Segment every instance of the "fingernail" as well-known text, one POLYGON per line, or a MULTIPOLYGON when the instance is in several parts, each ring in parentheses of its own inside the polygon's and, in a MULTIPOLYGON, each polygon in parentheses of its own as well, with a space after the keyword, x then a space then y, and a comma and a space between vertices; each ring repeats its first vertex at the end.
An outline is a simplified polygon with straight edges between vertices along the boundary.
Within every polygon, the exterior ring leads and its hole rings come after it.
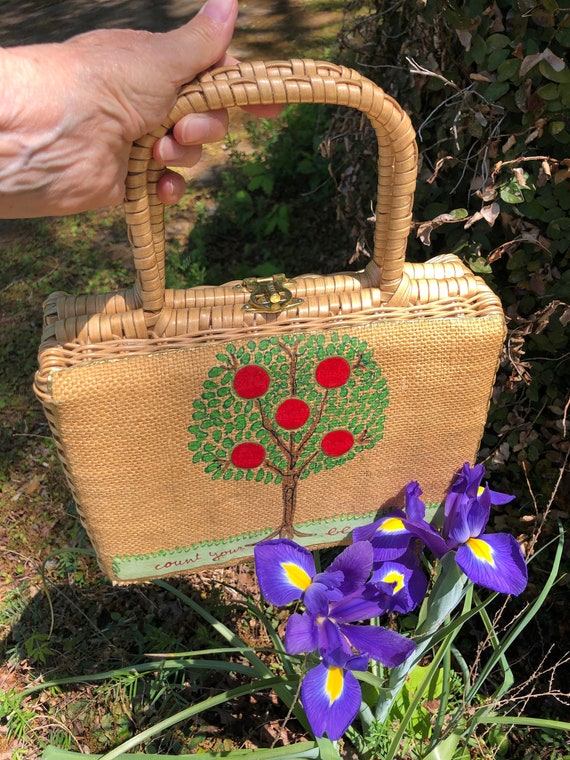
POLYGON ((234 5, 234 0, 208 0, 201 8, 199 12, 218 22, 223 23, 228 20, 232 12, 234 5))

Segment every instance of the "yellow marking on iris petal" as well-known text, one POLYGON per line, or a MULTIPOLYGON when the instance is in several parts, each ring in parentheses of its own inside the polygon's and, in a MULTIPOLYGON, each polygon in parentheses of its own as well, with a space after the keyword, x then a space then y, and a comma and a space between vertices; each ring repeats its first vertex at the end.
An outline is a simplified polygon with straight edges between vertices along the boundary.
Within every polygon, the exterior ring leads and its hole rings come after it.
POLYGON ((304 591, 309 587, 312 581, 308 573, 300 566, 292 562, 284 562, 282 565, 288 580, 291 584, 299 588, 304 591))
POLYGON ((402 520, 399 518, 395 518, 393 517, 386 520, 378 527, 377 531, 395 532, 397 531, 406 530, 402 520))
POLYGON ((472 551, 476 558, 489 564, 494 567, 495 563, 493 556, 493 549, 488 543, 481 539, 475 538, 469 538, 466 543, 472 551))
POLYGON ((339 667, 329 667, 325 684, 325 691, 329 699, 329 703, 332 705, 342 694, 344 681, 343 669, 339 667))
POLYGON ((479 486, 477 492, 477 497, 480 497, 483 493, 485 490, 485 486, 479 486))
POLYGON ((383 579, 384 582, 389 583, 394 583, 395 585, 392 591, 393 594, 398 593, 404 586, 404 574, 394 570, 387 573, 383 579))

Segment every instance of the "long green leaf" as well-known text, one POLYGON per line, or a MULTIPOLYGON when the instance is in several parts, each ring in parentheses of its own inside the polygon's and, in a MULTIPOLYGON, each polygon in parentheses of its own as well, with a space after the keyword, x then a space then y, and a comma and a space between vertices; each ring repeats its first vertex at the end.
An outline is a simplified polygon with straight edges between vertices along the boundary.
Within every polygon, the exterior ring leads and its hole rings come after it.
MULTIPOLYGON (((452 636, 447 644, 442 645, 438 651, 434 655, 426 675, 416 690, 403 717, 394 733, 390 746, 383 760, 393 760, 398 752, 400 743, 407 730, 409 724, 430 683, 434 677, 445 654, 451 644, 452 636)), ((457 635, 454 632, 453 636, 457 635)))
POLYGON ((422 658, 426 652, 435 645, 439 629, 459 603, 467 591, 467 579, 456 564, 454 554, 450 552, 442 558, 438 577, 430 594, 429 601, 422 614, 423 620, 417 630, 419 637, 416 641, 416 650, 406 661, 391 671, 389 686, 383 690, 382 697, 377 704, 375 717, 377 721, 384 722, 387 718, 393 705, 405 682, 408 674, 422 658))
POLYGON ((461 732, 454 732, 436 745, 422 760, 452 760, 456 751, 458 745, 461 738, 461 732))
POLYGON ((317 738, 317 742, 319 750, 319 756, 320 760, 342 760, 341 756, 339 753, 338 746, 327 738, 317 738))
POLYGON ((570 731, 570 722, 556 720, 554 719, 545 719, 528 717, 510 716, 502 716, 491 714, 478 719, 478 723, 502 725, 516 725, 564 731, 570 731))
MULTIPOLYGON (((158 579, 153 582, 178 598, 186 605, 195 611, 204 619, 224 638, 233 646, 244 647, 244 655, 261 678, 273 678, 274 674, 254 652, 248 650, 243 641, 207 610, 186 594, 163 580, 158 579)), ((276 684, 274 690, 278 697, 288 708, 292 708, 295 716, 304 728, 310 732, 310 728, 305 714, 299 704, 295 704, 295 694, 291 692, 286 683, 288 678, 284 676, 281 682, 276 684)))
MULTIPOLYGON (((205 760, 214 760, 218 758, 226 758, 240 760, 299 760, 306 758, 315 760, 323 757, 320 753, 320 749, 316 741, 308 741, 276 748, 253 750, 240 750, 212 752, 200 752, 199 757, 205 760)), ((106 755, 96 754, 81 754, 71 751, 59 749, 50 745, 43 751, 42 760, 102 760, 106 755)), ((130 754, 121 756, 130 760, 165 760, 173 756, 167 755, 139 753, 128 753, 130 754)), ((183 754, 175 756, 182 760, 189 760, 196 757, 196 754, 183 754)))
POLYGON ((500 652, 498 661, 502 667, 503 673, 503 681, 496 690, 493 695, 493 699, 498 699, 510 689, 514 682, 514 676, 511 668, 505 654, 501 649, 500 639, 494 629, 486 609, 482 607, 480 610, 480 615, 494 650, 500 652))
POLYGON ((68 685, 84 683, 91 683, 104 680, 111 680, 138 674, 142 675, 162 670, 178 670, 189 667, 200 669, 217 670, 229 672, 235 672, 252 677, 258 675, 254 668, 242 664, 219 660, 193 660, 189 658, 183 658, 179 660, 164 659, 125 668, 85 675, 64 677, 28 686, 22 691, 22 695, 26 696, 42 690, 68 685))
POLYGON ((286 653, 283 642, 269 619, 263 608, 255 601, 251 595, 236 587, 221 581, 221 585, 231 590, 240 594, 247 600, 245 604, 246 609, 260 621, 263 625, 272 642, 276 652, 280 657, 283 666, 286 672, 291 674, 295 672, 293 667, 291 661, 297 659, 286 653))
POLYGON ((275 677, 270 679, 261 679, 223 692, 213 697, 208 698, 177 713, 162 720, 127 740, 117 747, 101 756, 101 760, 114 760, 123 756, 131 749, 161 733, 167 729, 200 713, 228 701, 257 691, 274 688, 279 684, 283 685, 284 677, 275 677))

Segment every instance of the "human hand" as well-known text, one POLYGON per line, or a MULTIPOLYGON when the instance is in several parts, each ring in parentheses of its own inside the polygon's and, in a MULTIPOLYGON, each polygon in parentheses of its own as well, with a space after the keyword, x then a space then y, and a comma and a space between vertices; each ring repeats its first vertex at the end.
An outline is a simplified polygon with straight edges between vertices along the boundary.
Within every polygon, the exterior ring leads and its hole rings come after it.
MULTIPOLYGON (((211 66, 235 61, 226 54, 237 15, 237 0, 208 0, 191 22, 166 34, 117 29, 88 32, 62 43, 0 49, 0 80, 3 84, 3 96, 0 108, 0 216, 6 218, 63 215, 123 202, 128 159, 132 141, 158 127, 176 101, 177 88, 211 66)), ((218 111, 205 114, 191 114, 178 121, 171 133, 155 143, 153 156, 162 165, 192 166, 200 159, 201 143, 222 139, 227 130, 227 112, 218 111)), ((159 182, 158 193, 162 202, 175 202, 184 193, 184 179, 168 170, 159 182)), ((256 112, 269 116, 279 110, 273 107, 258 108, 256 112)))

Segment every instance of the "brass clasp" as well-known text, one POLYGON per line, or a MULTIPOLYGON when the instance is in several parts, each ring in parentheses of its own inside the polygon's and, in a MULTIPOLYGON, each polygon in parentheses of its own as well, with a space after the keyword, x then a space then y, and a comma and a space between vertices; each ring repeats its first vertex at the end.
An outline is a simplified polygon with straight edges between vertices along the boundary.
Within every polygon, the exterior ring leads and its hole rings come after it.
POLYGON ((243 287, 251 293, 250 299, 243 307, 244 311, 271 313, 277 313, 297 306, 302 303, 302 299, 294 297, 290 290, 284 286, 291 283, 285 274, 276 274, 270 277, 248 278, 243 280, 243 287))

